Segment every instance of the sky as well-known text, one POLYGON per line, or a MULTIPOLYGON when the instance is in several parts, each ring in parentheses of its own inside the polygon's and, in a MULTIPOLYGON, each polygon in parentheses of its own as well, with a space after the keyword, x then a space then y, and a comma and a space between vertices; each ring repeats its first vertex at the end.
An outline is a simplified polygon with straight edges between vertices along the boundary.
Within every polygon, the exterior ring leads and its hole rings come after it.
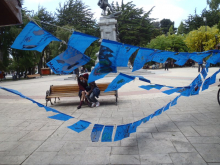
MULTIPOLYGON (((133 2, 136 6, 141 8, 142 7, 146 12, 150 10, 151 8, 155 6, 150 16, 151 18, 155 18, 159 21, 165 18, 175 22, 175 27, 179 26, 181 22, 188 18, 189 14, 194 14, 196 8, 197 14, 201 14, 202 10, 206 7, 208 9, 207 5, 206 0, 133 0, 133 2)), ((44 7, 49 11, 54 13, 59 6, 59 3, 63 4, 66 0, 24 0, 24 4, 23 7, 25 7, 29 10, 33 10, 36 12, 38 11, 38 7, 39 5, 44 7)), ((98 0, 81 0, 88 6, 89 6, 94 14, 94 16, 98 21, 101 15, 101 10, 98 5, 97 7, 98 0)), ((132 0, 124 0, 124 4, 125 3, 132 1, 132 0)), ((113 1, 117 1, 121 4, 121 0, 115 0, 113 1)), ((109 0, 108 0, 110 4, 113 0, 109 0)))

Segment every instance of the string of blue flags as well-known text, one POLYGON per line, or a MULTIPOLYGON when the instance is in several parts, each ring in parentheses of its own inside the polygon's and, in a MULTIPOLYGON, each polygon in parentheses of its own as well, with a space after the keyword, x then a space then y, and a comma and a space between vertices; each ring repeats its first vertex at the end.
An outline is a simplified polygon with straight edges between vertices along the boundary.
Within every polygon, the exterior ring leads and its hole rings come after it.
MULTIPOLYGON (((220 69, 211 76, 205 79, 203 75, 204 81, 202 78, 202 73, 197 76, 188 87, 173 87, 156 84, 155 87, 145 88, 148 90, 155 88, 159 90, 163 87, 173 88, 162 93, 171 94, 176 92, 180 94, 176 97, 166 105, 156 111, 148 116, 141 119, 132 123, 121 125, 117 125, 114 137, 113 141, 113 132, 116 125, 106 125, 94 124, 91 134, 91 142, 98 142, 101 138, 101 142, 106 142, 119 141, 126 138, 130 137, 130 133, 135 133, 140 125, 147 122, 155 117, 160 115, 166 111, 171 107, 177 105, 178 99, 182 96, 189 96, 198 95, 199 91, 203 91, 208 89, 210 85, 214 84, 216 81, 216 76, 220 73, 220 69)), ((74 117, 63 113, 57 110, 50 107, 45 106, 42 104, 24 95, 18 91, 8 88, 0 87, 0 89, 7 91, 29 100, 38 105, 38 107, 43 108, 48 112, 53 112, 57 114, 47 117, 51 119, 63 121, 67 121, 74 118, 74 117)), ((140 76, 130 76, 120 73, 105 91, 115 90, 119 89, 122 85, 127 83, 135 79, 135 77, 144 78, 140 76)), ((70 129, 78 133, 79 133, 87 129, 92 123, 88 121, 80 120, 72 125, 67 127, 70 129)), ((150 83, 150 80, 144 79, 145 82, 150 83)))
MULTIPOLYGON (((144 48, 121 43, 114 41, 107 40, 103 39, 101 43, 99 54, 99 62, 94 68, 91 73, 89 78, 89 82, 95 81, 104 77, 108 74, 117 72, 117 67, 127 67, 129 59, 134 52, 137 52, 137 55, 134 61, 133 72, 138 70, 142 68, 147 62, 153 61, 159 63, 163 63, 169 58, 176 60, 175 64, 182 66, 187 62, 187 60, 191 59, 197 62, 201 62, 205 58, 210 57, 207 61, 206 70, 207 72, 210 64, 215 64, 220 62, 220 50, 212 50, 201 52, 195 52, 191 53, 187 52, 175 52, 153 49, 144 48)), ((68 46, 67 50, 62 53, 46 64, 52 69, 55 74, 68 74, 72 72, 77 68, 88 63, 90 60, 90 58, 84 54, 86 50, 91 44, 99 39, 99 38, 78 32, 74 31, 70 38, 68 42, 68 46)), ((61 40, 57 38, 45 30, 40 27, 31 20, 25 27, 19 35, 18 35, 11 48, 15 49, 26 50, 30 50, 42 52, 44 49, 50 42, 55 41, 61 42, 61 40)))

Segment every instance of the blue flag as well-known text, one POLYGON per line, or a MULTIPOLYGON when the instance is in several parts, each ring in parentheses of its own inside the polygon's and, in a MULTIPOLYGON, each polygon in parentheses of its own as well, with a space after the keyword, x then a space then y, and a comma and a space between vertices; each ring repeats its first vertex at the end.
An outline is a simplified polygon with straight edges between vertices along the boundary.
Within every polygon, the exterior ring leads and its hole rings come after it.
POLYGON ((218 50, 213 50, 212 56, 206 61, 208 63, 215 64, 219 62, 220 62, 220 51, 218 50))
POLYGON ((202 91, 203 91, 208 89, 210 84, 210 80, 211 78, 210 77, 206 79, 203 84, 202 91))
POLYGON ((117 67, 116 61, 118 57, 118 53, 122 44, 117 42, 103 39, 100 49, 99 54, 99 61, 101 69, 104 70, 104 73, 111 73, 109 72, 117 73, 116 65, 117 67))
POLYGON ((142 122, 142 120, 140 120, 135 122, 130 126, 129 131, 129 133, 135 133, 138 126, 140 126, 142 122))
POLYGON ((201 73, 204 79, 206 78, 207 74, 206 69, 204 67, 202 71, 201 72, 201 73))
POLYGON ((158 115, 162 114, 163 110, 163 108, 160 109, 156 111, 152 114, 151 119, 156 116, 160 116, 158 115))
POLYGON ((164 108, 163 110, 164 112, 168 110, 170 108, 171 102, 169 102, 164 108))
POLYGON ((190 53, 186 52, 179 52, 181 53, 176 53, 171 57, 169 58, 172 58, 176 60, 175 64, 181 66, 183 65, 190 59, 191 55, 190 53))
POLYGON ((134 77, 138 77, 140 81, 145 81, 143 82, 151 83, 151 81, 147 79, 142 76, 136 76, 134 77))
POLYGON ((75 118, 73 117, 62 113, 58 113, 60 114, 57 114, 53 116, 49 116, 48 118, 59 120, 64 121, 66 121, 72 118, 75 118))
POLYGON ((105 127, 102 134, 101 142, 112 142, 112 138, 113 130, 114 126, 105 126, 105 127))
POLYGON ((11 48, 15 49, 24 50, 35 50, 41 52, 42 52, 47 45, 52 41, 57 41, 61 42, 61 40, 60 40, 48 32, 41 28, 36 24, 34 22, 30 21, 25 27, 20 34, 19 34, 11 47, 11 48))
POLYGON ((199 52, 191 53, 192 55, 190 58, 195 61, 198 62, 202 61, 203 59, 212 54, 212 51, 206 51, 204 52, 199 52))
POLYGON ((36 102, 36 103, 38 106, 39 107, 43 108, 45 106, 43 104, 36 102))
POLYGON ((70 46, 68 46, 67 50, 56 57, 46 64, 53 70, 53 72, 56 74, 68 74, 72 72, 77 68, 88 63, 90 61, 90 57, 89 57, 82 53, 70 46))
POLYGON ((208 61, 206 64, 206 69, 208 73, 209 71, 210 63, 208 61))
POLYGON ((210 85, 214 84, 216 81, 216 77, 217 75, 220 71, 220 70, 218 71, 217 71, 210 77, 209 84, 210 85))
POLYGON ((91 72, 89 76, 88 83, 90 83, 102 78, 106 76, 109 72, 104 72, 106 71, 102 69, 99 63, 97 63, 93 70, 91 72))
POLYGON ((128 137, 130 136, 129 130, 132 124, 130 123, 131 124, 121 125, 117 126, 116 133, 115 134, 114 141, 118 141, 128 137))
POLYGON ((144 66, 145 63, 152 61, 154 55, 156 54, 157 50, 144 48, 140 48, 140 50, 139 50, 134 62, 134 64, 132 72, 133 72, 140 69, 144 66))
POLYGON ((117 57, 117 61, 116 63, 118 67, 127 67, 130 56, 138 49, 140 48, 138 47, 125 44, 123 44, 120 49, 117 57))
POLYGON ((178 100, 181 96, 180 94, 179 96, 178 96, 172 101, 171 102, 171 107, 176 105, 178 100))
POLYGON ((99 54, 99 62, 92 71, 89 77, 88 83, 89 81, 89 83, 97 80, 102 78, 108 74, 109 73, 114 72, 112 73, 117 73, 117 66, 116 61, 118 54, 118 52, 122 44, 117 42, 103 39, 100 49, 99 54))
POLYGON ((193 89, 192 88, 191 95, 198 95, 200 90, 200 86, 201 87, 203 82, 201 76, 202 75, 198 75, 195 79, 190 85, 193 89))
POLYGON ((117 90, 127 83, 128 83, 133 80, 136 79, 132 76, 127 75, 125 74, 121 73, 112 81, 104 92, 114 91, 117 90))
POLYGON ((95 124, 91 133, 91 138, 92 142, 98 142, 102 131, 104 127, 104 125, 95 124))
POLYGON ((44 107, 47 112, 51 112, 49 111, 56 113, 62 113, 50 107, 44 106, 44 107))
POLYGON ((158 63, 165 63, 168 58, 174 56, 172 55, 176 53, 175 52, 171 52, 167 51, 157 50, 157 54, 156 52, 155 55, 153 57, 152 61, 154 61, 158 63))
POLYGON ((84 53, 89 46, 95 41, 99 38, 92 36, 78 32, 74 31, 69 40, 68 45, 69 45, 74 48, 83 53, 84 53))
POLYGON ((81 120, 71 126, 68 126, 68 128, 78 133, 82 132, 83 131, 88 128, 91 123, 87 121, 81 120))
POLYGON ((148 116, 142 119, 141 119, 143 123, 145 123, 151 119, 152 114, 148 116))
POLYGON ((165 86, 162 85, 157 84, 153 85, 143 85, 138 87, 148 90, 150 90, 154 88, 159 90, 165 86))
POLYGON ((170 95, 176 92, 177 92, 183 88, 179 87, 177 88, 175 88, 163 91, 163 93, 168 94, 166 95, 170 95))

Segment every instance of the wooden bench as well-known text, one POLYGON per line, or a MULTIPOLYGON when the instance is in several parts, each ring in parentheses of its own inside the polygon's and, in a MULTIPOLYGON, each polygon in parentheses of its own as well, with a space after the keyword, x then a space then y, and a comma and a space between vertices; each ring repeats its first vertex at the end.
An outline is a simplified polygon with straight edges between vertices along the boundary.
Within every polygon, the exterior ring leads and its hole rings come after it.
POLYGON ((39 74, 34 74, 32 75, 27 75, 27 78, 34 78, 41 77, 41 75, 39 74))
MULTIPOLYGON (((46 107, 49 100, 52 106, 53 104, 51 101, 52 98, 55 98, 55 102, 54 103, 56 103, 56 99, 57 97, 60 101, 60 97, 77 97, 79 92, 79 89, 78 84, 70 84, 66 85, 51 85, 49 90, 47 91, 46 92, 46 99, 45 97, 46 103, 46 107)), ((117 91, 104 92, 106 88, 107 88, 110 83, 97 83, 97 85, 100 90, 100 96, 114 95, 116 98, 116 104, 117 106, 118 96, 118 91, 116 90, 117 91)))

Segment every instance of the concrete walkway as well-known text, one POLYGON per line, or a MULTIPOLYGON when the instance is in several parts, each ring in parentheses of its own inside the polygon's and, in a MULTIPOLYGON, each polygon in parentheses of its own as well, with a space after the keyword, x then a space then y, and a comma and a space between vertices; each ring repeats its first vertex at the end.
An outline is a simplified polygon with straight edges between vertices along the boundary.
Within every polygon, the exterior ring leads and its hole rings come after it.
MULTIPOLYGON (((146 83, 136 80, 124 86, 119 91, 119 104, 115 106, 115 98, 112 96, 99 98, 101 106, 96 108, 91 108, 84 106, 79 110, 76 108, 79 102, 79 98, 62 98, 57 104, 50 106, 66 114, 74 116, 75 118, 65 122, 50 119, 46 118, 55 114, 51 112, 48 112, 27 100, 21 98, 5 91, 0 90, 0 164, 29 165, 77 165, 84 164, 103 165, 112 164, 117 165, 121 164, 125 165, 130 164, 134 165, 138 164, 151 165, 164 165, 197 164, 220 165, 220 107, 217 102, 216 98, 218 89, 218 83, 214 84, 206 91, 197 96, 189 97, 182 97, 178 100, 178 104, 161 115, 142 125, 137 129, 137 133, 132 134, 130 137, 121 141, 108 143, 91 143, 90 136, 93 125, 79 134, 66 128, 81 119, 89 121, 95 124, 106 124, 113 125, 130 123, 138 120, 152 113, 166 104, 177 96, 176 94, 168 96, 157 90, 146 91, 137 87, 146 83)), ((39 102, 45 105, 45 93, 51 85, 76 83, 76 80, 64 80, 67 76, 45 76, 42 78, 0 83, 0 86, 17 90, 39 102)), ((188 86, 198 74, 197 68, 181 68, 179 69, 170 69, 167 73, 163 70, 154 70, 151 75, 143 70, 139 73, 149 79, 154 83, 175 86, 188 86)), ((113 77, 109 76, 97 82, 109 82, 113 80, 113 77)), ((209 76, 219 69, 220 68, 211 68, 209 76)), ((216 77, 219 79, 220 75, 216 77)))

